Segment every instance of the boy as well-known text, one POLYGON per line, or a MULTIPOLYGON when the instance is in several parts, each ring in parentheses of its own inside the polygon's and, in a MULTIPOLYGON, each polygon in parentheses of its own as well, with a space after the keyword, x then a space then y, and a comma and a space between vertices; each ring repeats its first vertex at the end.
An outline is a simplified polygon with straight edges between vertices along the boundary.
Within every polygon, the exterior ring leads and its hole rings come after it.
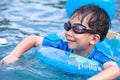
POLYGON ((26 51, 34 46, 49 46, 57 48, 68 51, 72 51, 74 54, 78 54, 79 55, 87 58, 96 60, 97 61, 102 64, 103 64, 104 68, 104 70, 96 75, 88 79, 89 80, 109 80, 114 79, 119 76, 120 76, 119 69, 117 65, 114 61, 114 60, 108 57, 102 52, 98 51, 96 47, 95 46, 96 43, 100 41, 103 41, 104 39, 105 38, 110 26, 111 26, 110 19, 107 13, 102 9, 97 6, 93 5, 86 5, 77 9, 73 14, 69 21, 64 24, 64 27, 66 31, 65 34, 65 36, 67 40, 67 42, 64 42, 64 41, 60 39, 52 40, 51 38, 47 37, 43 37, 35 36, 33 35, 29 36, 20 43, 17 46, 11 53, 11 54, 2 59, 0 63, 2 64, 7 63, 9 63, 17 61, 22 54, 26 51), (102 56, 102 61, 101 59, 102 56))

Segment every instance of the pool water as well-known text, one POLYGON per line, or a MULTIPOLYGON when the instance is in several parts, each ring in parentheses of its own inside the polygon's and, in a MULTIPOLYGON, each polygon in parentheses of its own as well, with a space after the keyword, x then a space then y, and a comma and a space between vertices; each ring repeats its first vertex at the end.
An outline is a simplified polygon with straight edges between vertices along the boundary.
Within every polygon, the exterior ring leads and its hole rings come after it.
MULTIPOLYGON (((64 32, 63 25, 68 19, 66 14, 65 12, 65 8, 66 0, 1 0, 0 5, 0 59, 9 54, 20 41, 29 35, 33 34, 41 36, 44 36, 51 33, 57 33, 64 32)), ((32 50, 29 50, 15 63, 7 65, 0 65, 0 80, 86 80, 87 76, 71 75, 73 74, 66 73, 59 69, 53 68, 53 67, 43 63, 39 61, 32 56, 32 50)), ((111 31, 115 31, 120 33, 120 0, 115 0, 116 5, 117 9, 116 15, 113 21, 112 22, 112 26, 111 31)))

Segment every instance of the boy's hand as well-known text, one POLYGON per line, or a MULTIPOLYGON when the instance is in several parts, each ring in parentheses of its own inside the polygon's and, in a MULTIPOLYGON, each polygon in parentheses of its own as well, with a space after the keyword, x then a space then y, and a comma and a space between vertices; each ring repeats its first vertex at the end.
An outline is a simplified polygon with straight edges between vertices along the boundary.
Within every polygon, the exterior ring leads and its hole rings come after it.
POLYGON ((11 54, 3 58, 0 62, 0 64, 6 64, 16 62, 19 58, 13 54, 11 54))

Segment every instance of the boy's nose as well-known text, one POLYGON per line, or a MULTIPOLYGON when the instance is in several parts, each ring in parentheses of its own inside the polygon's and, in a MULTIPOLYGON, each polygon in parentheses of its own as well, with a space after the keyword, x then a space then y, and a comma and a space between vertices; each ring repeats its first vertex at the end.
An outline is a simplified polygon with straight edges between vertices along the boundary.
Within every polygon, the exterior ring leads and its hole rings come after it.
POLYGON ((73 34, 73 32, 71 28, 70 30, 65 32, 65 35, 68 36, 72 36, 73 34))

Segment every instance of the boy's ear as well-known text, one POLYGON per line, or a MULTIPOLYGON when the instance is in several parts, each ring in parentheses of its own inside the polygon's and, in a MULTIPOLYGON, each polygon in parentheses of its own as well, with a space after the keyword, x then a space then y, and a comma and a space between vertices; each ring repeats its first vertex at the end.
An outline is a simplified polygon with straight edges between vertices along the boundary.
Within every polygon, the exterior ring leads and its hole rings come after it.
POLYGON ((100 41, 100 35, 96 34, 93 34, 92 38, 90 42, 90 44, 94 44, 93 45, 100 41))

